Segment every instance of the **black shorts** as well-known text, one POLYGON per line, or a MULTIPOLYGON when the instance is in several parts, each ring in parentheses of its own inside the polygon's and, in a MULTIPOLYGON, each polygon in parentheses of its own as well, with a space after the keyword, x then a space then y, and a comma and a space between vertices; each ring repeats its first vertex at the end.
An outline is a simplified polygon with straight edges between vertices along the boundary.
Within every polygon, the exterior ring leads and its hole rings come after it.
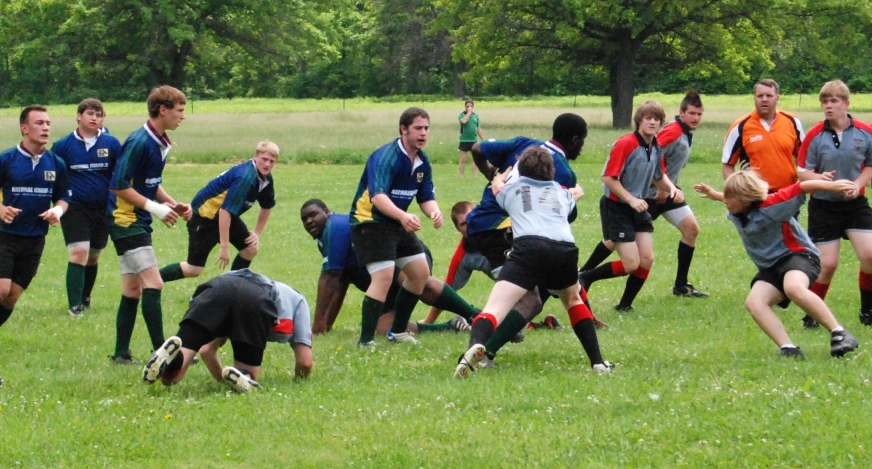
POLYGON ((423 244, 415 234, 406 232, 401 225, 393 223, 363 223, 352 227, 352 243, 360 265, 365 266, 370 263, 386 261, 394 261, 398 259, 424 253, 425 251, 423 244))
POLYGON ((763 281, 772 285, 785 296, 784 300, 777 304, 785 309, 790 304, 790 300, 785 295, 783 285, 784 275, 788 272, 794 270, 802 271, 809 279, 810 285, 816 281, 821 270, 821 268, 819 256, 808 250, 805 250, 800 252, 791 254, 778 260, 774 266, 764 269, 759 270, 750 283, 752 287, 758 281, 763 281))
MULTIPOLYGON (((187 264, 198 267, 205 267, 209 255, 213 248, 220 243, 218 219, 212 220, 194 214, 187 224, 189 242, 188 249, 187 264)), ((232 215, 229 230, 229 242, 239 251, 246 249, 245 241, 249 234, 249 230, 240 217, 232 215)))
POLYGON ((117 255, 120 256, 124 254, 128 251, 142 247, 151 246, 153 245, 150 233, 145 233, 113 240, 117 255))
POLYGON ((467 239, 474 250, 486 257, 492 269, 495 269, 502 266, 506 263, 508 252, 512 249, 513 241, 513 234, 511 228, 498 230, 489 230, 467 235, 467 239))
MULTIPOLYGON (((233 342, 243 343, 262 350, 266 348, 269 332, 278 321, 278 311, 266 287, 255 282, 241 277, 229 275, 220 275, 197 287, 188 309, 180 324, 192 322, 205 328, 216 337, 227 337, 233 342)), ((246 363, 252 365, 256 363, 246 363)))
POLYGON ((109 235, 105 217, 106 208, 95 208, 73 203, 69 203, 69 208, 61 219, 61 226, 65 244, 69 244, 81 242, 90 242, 90 249, 104 249, 107 244, 109 235))
POLYGON ((648 205, 648 209, 647 211, 651 218, 652 222, 664 213, 686 206, 686 202, 675 203, 672 197, 668 197, 663 203, 658 203, 655 198, 645 199, 645 200, 648 205))
POLYGON ((650 233, 654 231, 651 215, 647 211, 639 213, 627 204, 609 199, 608 197, 602 196, 600 202, 600 209, 603 238, 613 242, 635 242, 636 233, 643 232, 650 233))
POLYGON ((514 240, 513 246, 506 262, 500 273, 498 280, 512 283, 528 290, 533 290, 536 286, 551 290, 561 290, 569 287, 578 282, 578 250, 574 243, 560 242, 537 236, 525 236, 514 240))
POLYGON ((811 198, 808 207, 808 233, 811 239, 815 243, 834 241, 841 239, 848 239, 847 235, 848 231, 867 231, 872 232, 872 209, 869 205, 868 200, 864 195, 853 200, 836 202, 811 198))
POLYGON ((45 236, 22 236, 0 232, 0 279, 9 279, 24 289, 28 287, 37 273, 45 243, 45 236))
POLYGON ((471 151, 472 147, 476 142, 460 142, 458 148, 459 152, 460 151, 468 152, 471 151))

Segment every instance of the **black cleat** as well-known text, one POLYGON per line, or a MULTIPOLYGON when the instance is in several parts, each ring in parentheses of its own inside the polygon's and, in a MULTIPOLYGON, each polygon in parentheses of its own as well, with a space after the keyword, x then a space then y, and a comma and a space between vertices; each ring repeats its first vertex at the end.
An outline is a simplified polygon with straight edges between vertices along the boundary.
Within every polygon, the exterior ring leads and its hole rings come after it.
POLYGON ((831 349, 830 354, 834 357, 841 357, 859 347, 859 342, 854 338, 852 334, 845 330, 834 332, 831 333, 831 349))
POLYGON ((84 305, 77 305, 70 308, 69 308, 68 312, 71 317, 74 317, 79 318, 83 317, 84 305))
POLYGON ((633 306, 629 305, 623 305, 619 304, 614 306, 614 309, 619 312, 626 313, 630 313, 634 312, 633 306))
POLYGON ((803 326, 806 329, 816 329, 820 328, 820 324, 815 320, 809 316, 807 314, 806 316, 802 318, 803 326))
POLYGON ((860 310, 859 317, 860 323, 867 326, 872 326, 872 311, 866 311, 860 310))
POLYGON ((709 297, 709 294, 698 290, 691 284, 688 283, 682 286, 673 286, 673 295, 678 296, 696 298, 705 298, 709 297))
POLYGON ((601 329, 601 330, 610 328, 609 327, 606 323, 605 323, 594 317, 593 322, 594 324, 597 329, 601 329))
POLYGON ((521 331, 511 338, 510 341, 513 343, 520 343, 524 341, 525 340, 525 336, 523 332, 521 331))
POLYGON ((89 296, 83 298, 83 305, 85 309, 90 309, 91 305, 91 297, 89 296))
POLYGON ((4 381, 3 380, 1 376, 0 379, 0 388, 4 387, 3 386, 4 381))
POLYGON ((555 316, 551 314, 546 316, 542 322, 543 325, 550 329, 555 330, 562 329, 563 327, 559 322, 555 316))
POLYGON ((116 364, 121 365, 132 365, 139 364, 139 361, 133 358, 130 350, 128 349, 125 353, 119 356, 113 356, 111 355, 107 357, 116 364))
POLYGON ((799 347, 781 347, 780 352, 781 357, 789 358, 793 358, 799 360, 805 360, 805 355, 799 347))

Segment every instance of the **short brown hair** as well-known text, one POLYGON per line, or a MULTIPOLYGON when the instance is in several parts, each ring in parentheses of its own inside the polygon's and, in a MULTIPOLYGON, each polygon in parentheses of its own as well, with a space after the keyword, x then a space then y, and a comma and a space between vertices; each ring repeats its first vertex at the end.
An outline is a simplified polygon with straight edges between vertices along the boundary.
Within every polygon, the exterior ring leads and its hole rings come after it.
POLYGON ((703 106, 699 92, 695 90, 689 90, 681 101, 680 106, 680 111, 687 111, 688 107, 691 106, 702 108, 703 106))
POLYGON ((819 94, 819 99, 822 103, 826 98, 835 97, 847 101, 849 100, 850 92, 848 86, 840 80, 833 80, 825 83, 822 87, 819 94))
POLYGON ((95 98, 86 98, 79 103, 77 110, 77 114, 82 114, 86 111, 90 109, 98 112, 99 113, 104 113, 103 105, 102 105, 101 101, 95 98))
POLYGON ((43 106, 39 105, 32 105, 24 108, 21 112, 19 118, 19 124, 22 125, 26 124, 28 122, 29 114, 34 111, 41 112, 47 112, 47 108, 43 106))
POLYGON ((778 83, 773 79, 762 79, 756 82, 753 89, 756 95, 756 89, 758 85, 762 85, 767 87, 771 87, 775 89, 775 94, 780 96, 780 88, 778 83))
POLYGON ((429 121, 429 115, 426 110, 416 107, 410 107, 403 112, 400 118, 399 124, 400 128, 400 132, 402 135, 402 127, 409 127, 414 121, 418 117, 423 117, 429 121))
POLYGON ((531 146, 526 149, 518 159, 518 170, 520 175, 531 179, 545 181, 553 180, 555 172, 553 158, 549 152, 540 146, 531 146))
POLYGON ((759 176, 754 170, 748 168, 744 168, 733 173, 726 179, 724 189, 724 197, 735 198, 741 202, 750 204, 763 202, 768 195, 768 183, 759 176))
POLYGON ((185 104, 187 100, 185 94, 176 88, 168 85, 165 85, 160 87, 152 89, 147 100, 148 113, 151 118, 155 118, 159 116, 161 105, 168 109, 174 108, 178 104, 185 104))
POLYGON ((665 111, 661 105, 657 101, 649 100, 639 106, 635 112, 633 118, 636 130, 638 129, 642 120, 646 117, 650 116, 659 119, 661 125, 664 123, 666 118, 665 111))
POLYGON ((452 221, 456 227, 458 223, 457 220, 460 215, 469 212, 474 206, 473 204, 467 201, 460 201, 453 205, 450 213, 452 221))

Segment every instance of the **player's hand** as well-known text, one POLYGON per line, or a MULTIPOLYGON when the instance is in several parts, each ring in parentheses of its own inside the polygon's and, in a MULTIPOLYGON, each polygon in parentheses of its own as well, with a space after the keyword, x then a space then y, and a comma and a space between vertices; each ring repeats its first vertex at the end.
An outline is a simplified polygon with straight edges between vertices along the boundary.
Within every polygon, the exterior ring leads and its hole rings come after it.
POLYGON ((840 193, 847 197, 856 197, 856 195, 859 195, 859 189, 856 184, 852 181, 842 179, 844 180, 832 181, 830 182, 831 192, 835 192, 840 193))
POLYGON ((322 318, 323 319, 317 319, 313 322, 312 327, 312 334, 317 335, 328 332, 328 329, 326 319, 322 318))
POLYGON ((666 201, 668 199, 669 195, 667 192, 660 189, 658 189, 656 193, 654 198, 657 202, 658 203, 662 203, 666 201))
POLYGON ((176 203, 173 207, 173 211, 183 218, 187 222, 191 220, 193 212, 191 204, 176 203))
POLYGON ((826 181, 832 181, 835 175, 835 170, 827 172, 821 173, 820 174, 820 179, 826 181))
POLYGON ((21 214, 21 209, 16 208, 11 206, 0 205, 0 219, 3 223, 7 224, 11 224, 17 215, 21 214))
POLYGON ((413 233, 420 230, 421 228, 420 220, 416 215, 408 213, 404 213, 403 217, 400 220, 403 227, 408 233, 413 233))
POLYGON ((670 193, 670 197, 673 199, 674 203, 679 204, 685 201, 684 196, 684 195, 682 190, 676 187, 675 186, 670 193))
POLYGON ((642 213, 648 209, 648 203, 643 199, 633 198, 627 203, 632 208, 638 213, 642 213))
POLYGON ((53 227, 58 226, 60 219, 56 212, 51 210, 47 210, 38 215, 39 217, 46 221, 53 227))
POLYGON ((433 227, 436 229, 440 228, 443 224, 443 215, 441 211, 437 209, 430 214, 430 217, 433 222, 433 227))
POLYGON ((259 246, 259 237, 255 232, 251 231, 250 231, 248 236, 244 241, 247 246, 259 246))
POLYGON ((225 269, 230 263, 230 257, 229 246, 221 246, 219 250, 219 254, 218 258, 215 263, 217 267, 221 270, 225 269))
POLYGON ((499 178, 500 181, 504 183, 508 178, 514 168, 513 166, 510 166, 507 168, 501 173, 496 172, 495 178, 499 178))
POLYGON ((178 220, 178 214, 171 210, 160 220, 167 226, 171 228, 174 227, 178 220))
POLYGON ((709 186, 703 183, 698 183, 693 186, 694 190, 699 193, 700 193, 703 198, 713 198, 712 195, 715 191, 709 186))

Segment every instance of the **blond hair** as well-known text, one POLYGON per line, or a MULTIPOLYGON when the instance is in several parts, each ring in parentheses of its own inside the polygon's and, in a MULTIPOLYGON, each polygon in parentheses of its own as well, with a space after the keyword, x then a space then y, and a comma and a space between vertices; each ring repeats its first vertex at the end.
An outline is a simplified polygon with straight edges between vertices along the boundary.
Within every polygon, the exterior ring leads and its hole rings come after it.
POLYGON ((255 154, 264 153, 270 154, 274 157, 278 159, 280 150, 278 146, 274 143, 268 140, 264 140, 257 145, 255 154))
POLYGON ((650 116, 659 119, 661 126, 665 121, 665 110, 657 101, 649 100, 638 107, 634 114, 633 119, 636 130, 638 130, 641 122, 644 118, 650 116))
POLYGON ((752 169, 744 168, 733 173, 726 179, 724 189, 724 198, 734 198, 744 203, 750 204, 762 202, 767 198, 769 186, 768 183, 764 180, 752 169))
POLYGON ((825 83, 822 87, 819 94, 819 99, 822 103, 827 98, 835 97, 848 102, 850 93, 848 86, 840 80, 833 80, 825 83))

